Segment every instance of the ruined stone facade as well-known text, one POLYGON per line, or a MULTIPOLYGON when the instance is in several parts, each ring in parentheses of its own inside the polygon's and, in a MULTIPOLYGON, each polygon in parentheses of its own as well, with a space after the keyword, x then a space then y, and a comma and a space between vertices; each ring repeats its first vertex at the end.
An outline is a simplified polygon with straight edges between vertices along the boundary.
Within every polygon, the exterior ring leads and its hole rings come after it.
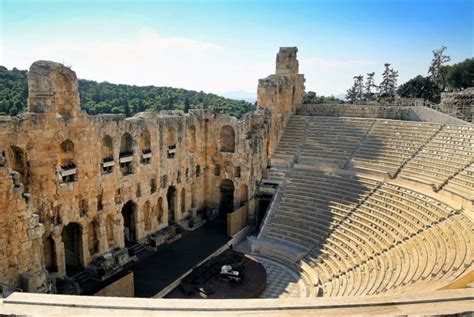
POLYGON ((143 242, 151 235, 165 230, 176 223, 186 224, 194 219, 198 211, 218 209, 222 204, 223 187, 232 197, 223 203, 233 210, 247 204, 249 212, 248 221, 253 222, 254 198, 257 184, 289 117, 301 103, 304 78, 299 74, 295 48, 281 48, 277 58, 276 74, 260 80, 258 88, 258 111, 246 114, 241 121, 231 116, 193 109, 187 115, 180 111, 144 112, 130 118, 120 115, 104 115, 90 116, 80 110, 77 77, 72 70, 60 64, 47 61, 37 61, 31 67, 28 74, 29 93, 28 111, 17 117, 0 117, 0 280, 2 290, 10 290, 20 286, 20 274, 29 274, 27 290, 48 291, 47 276, 66 276, 68 267, 85 268, 97 257, 112 250, 121 250, 131 243, 143 242))

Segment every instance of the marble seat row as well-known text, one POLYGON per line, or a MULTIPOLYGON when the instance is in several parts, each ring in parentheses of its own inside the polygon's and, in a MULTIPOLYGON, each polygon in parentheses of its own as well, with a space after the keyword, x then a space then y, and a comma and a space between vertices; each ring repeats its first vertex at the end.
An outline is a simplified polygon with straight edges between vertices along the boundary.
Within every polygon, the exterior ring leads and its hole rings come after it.
POLYGON ((473 162, 459 173, 449 180, 444 188, 444 189, 449 190, 456 193, 460 193, 472 200, 474 200, 474 162, 473 162))
POLYGON ((308 127, 307 135, 305 141, 302 145, 301 151, 299 158, 298 163, 308 165, 312 165, 319 162, 333 163, 342 168, 346 163, 348 159, 371 127, 374 121, 373 119, 360 119, 348 118, 326 117, 312 117, 308 127))
POLYGON ((472 166, 474 162, 474 127, 468 126, 441 125, 432 123, 376 119, 333 117, 307 117, 294 114, 290 119, 288 126, 285 130, 276 150, 275 158, 281 157, 293 160, 302 165, 319 165, 324 162, 334 164, 341 168, 352 166, 356 168, 386 173, 394 177, 398 175, 405 178, 432 185, 437 192, 443 188, 462 191, 465 196, 471 192, 474 182, 472 166))
POLYGON ((304 134, 306 129, 307 117, 295 115, 293 115, 289 120, 287 125, 279 141, 278 146, 274 155, 277 159, 280 156, 294 156, 303 139, 304 134))
POLYGON ((356 167, 364 168, 368 167, 392 174, 395 174, 403 163, 414 155, 418 149, 437 133, 442 125, 405 121, 383 120, 377 120, 366 139, 361 143, 352 160, 352 165, 356 167))
MULTIPOLYGON (((473 162, 474 154, 474 127, 466 126, 444 126, 436 136, 429 142, 424 147, 420 152, 401 169, 400 176, 425 182, 434 185, 437 189, 447 182, 459 172, 467 168, 473 162)), ((457 179, 461 181, 463 188, 465 183, 468 189, 470 183, 474 183, 474 181, 469 173, 464 173, 457 179), (462 181, 463 179, 468 180, 467 184, 462 181)))
POLYGON ((296 170, 289 172, 285 188, 280 200, 276 204, 261 232, 262 237, 305 247, 310 250, 303 259, 319 278, 323 285, 323 296, 340 296, 376 294, 403 289, 408 286, 431 288, 447 283, 463 273, 473 262, 473 223, 459 211, 437 200, 412 190, 362 177, 334 175, 318 171, 296 170))

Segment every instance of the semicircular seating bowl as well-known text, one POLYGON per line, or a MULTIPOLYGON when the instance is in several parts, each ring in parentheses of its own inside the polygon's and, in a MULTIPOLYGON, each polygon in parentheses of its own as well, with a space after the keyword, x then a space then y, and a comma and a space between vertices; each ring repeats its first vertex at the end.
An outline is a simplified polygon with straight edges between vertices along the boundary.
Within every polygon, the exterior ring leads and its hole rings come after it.
MULTIPOLYGON (((321 282, 322 296, 352 296, 407 292, 422 290, 435 290, 446 286, 473 269, 474 251, 473 223, 464 210, 454 208, 424 193, 390 182, 379 181, 364 173, 332 173, 297 165, 294 169, 286 174, 286 178, 261 230, 259 238, 272 240, 285 244, 300 246, 309 250, 301 260, 321 282)), ((295 163, 317 166, 321 162, 333 160, 339 168, 352 168, 346 163, 354 159, 352 166, 385 171, 395 175, 400 171, 400 180, 408 179, 431 185, 437 190, 443 189, 473 197, 474 187, 474 129, 470 127, 455 127, 436 124, 410 123, 385 120, 347 118, 309 117, 305 125, 299 125, 297 146, 292 146, 299 151, 294 159, 295 163), (341 156, 333 156, 327 147, 335 147, 341 156), (395 150, 403 144, 407 145, 399 154, 395 150), (345 138, 351 131, 355 133, 352 138, 345 138), (349 142, 359 143, 350 147, 349 142)), ((293 118, 289 121, 303 122, 293 118)))

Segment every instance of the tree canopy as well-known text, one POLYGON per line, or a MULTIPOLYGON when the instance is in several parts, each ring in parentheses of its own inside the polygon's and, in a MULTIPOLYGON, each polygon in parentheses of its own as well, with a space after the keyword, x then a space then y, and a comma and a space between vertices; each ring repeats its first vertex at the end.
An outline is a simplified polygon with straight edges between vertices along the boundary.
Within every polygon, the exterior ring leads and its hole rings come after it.
POLYGON ((333 96, 319 96, 313 91, 307 91, 303 96, 303 103, 306 104, 316 104, 333 103, 340 104, 344 103, 344 101, 333 96))
POLYGON ((409 98, 421 98, 435 102, 439 102, 440 90, 438 86, 428 77, 424 77, 419 75, 414 78, 401 85, 398 89, 397 92, 400 97, 409 98))
POLYGON ((441 92, 447 91, 464 89, 470 87, 474 87, 474 58, 469 58, 459 63, 452 65, 444 65, 452 59, 446 53, 447 48, 443 46, 440 48, 432 51, 433 55, 431 63, 426 77, 419 75, 402 84, 397 90, 397 84, 398 72, 391 68, 389 63, 384 64, 385 69, 382 75, 382 81, 378 86, 374 84, 374 73, 368 73, 364 84, 362 75, 354 76, 354 84, 347 92, 347 98, 350 102, 378 100, 379 101, 384 100, 393 101, 396 96, 408 98, 422 98, 436 103, 440 102, 441 92), (372 92, 377 88, 377 93, 372 92), (361 89, 363 89, 363 93, 361 96, 361 89))
MULTIPOLYGON (((99 83, 94 81, 79 79, 79 88, 81 108, 91 115, 102 113, 122 113, 129 117, 137 113, 148 110, 182 110, 186 112, 190 109, 209 109, 240 117, 245 113, 255 109, 255 105, 248 102, 230 99, 213 94, 169 87, 141 86, 118 84, 113 84, 106 82, 99 83)), ((16 115, 21 112, 26 110, 26 102, 28 94, 27 79, 27 71, 14 68, 10 70, 0 65, 0 114, 16 115)))

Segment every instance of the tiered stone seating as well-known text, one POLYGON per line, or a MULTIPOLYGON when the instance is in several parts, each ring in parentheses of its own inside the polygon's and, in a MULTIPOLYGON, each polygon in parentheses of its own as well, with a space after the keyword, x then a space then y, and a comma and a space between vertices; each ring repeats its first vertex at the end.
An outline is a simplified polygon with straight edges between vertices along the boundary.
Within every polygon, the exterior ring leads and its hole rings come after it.
POLYGON ((340 118, 338 117, 311 117, 308 127, 307 135, 299 156, 298 163, 306 165, 313 165, 321 162, 337 164, 341 169, 345 164, 364 137, 375 120, 373 119, 340 118))
POLYGON ((262 229, 259 237, 285 243, 294 244, 311 249, 302 260, 317 274, 323 286, 323 296, 343 296, 366 295, 417 289, 432 290, 452 282, 473 265, 474 246, 473 223, 461 211, 456 210, 437 200, 409 189, 361 177, 337 175, 316 171, 295 169, 289 173, 285 188, 279 201, 275 204, 267 222, 262 229))
MULTIPOLYGON (((474 127, 470 126, 444 126, 442 130, 411 160, 403 167, 400 173, 401 177, 413 179, 431 184, 439 188, 459 172, 466 168, 474 160, 474 127)), ((458 183, 461 187, 473 188, 468 185, 472 185, 472 174, 468 173, 471 169, 462 174, 452 184, 458 183)))
POLYGON ((352 160, 352 165, 359 168, 363 168, 385 172, 395 175, 402 164, 414 155, 418 149, 419 149, 437 133, 442 125, 428 123, 388 120, 377 120, 368 135, 357 150, 352 160))
POLYGON ((474 163, 472 163, 451 179, 448 182, 444 189, 449 190, 452 192, 459 193, 472 200, 474 200, 474 163))
POLYGON ((302 142, 305 131, 308 118, 304 116, 292 115, 280 139, 277 147, 274 154, 273 159, 281 159, 293 161, 294 157, 297 152, 299 147, 302 142))

